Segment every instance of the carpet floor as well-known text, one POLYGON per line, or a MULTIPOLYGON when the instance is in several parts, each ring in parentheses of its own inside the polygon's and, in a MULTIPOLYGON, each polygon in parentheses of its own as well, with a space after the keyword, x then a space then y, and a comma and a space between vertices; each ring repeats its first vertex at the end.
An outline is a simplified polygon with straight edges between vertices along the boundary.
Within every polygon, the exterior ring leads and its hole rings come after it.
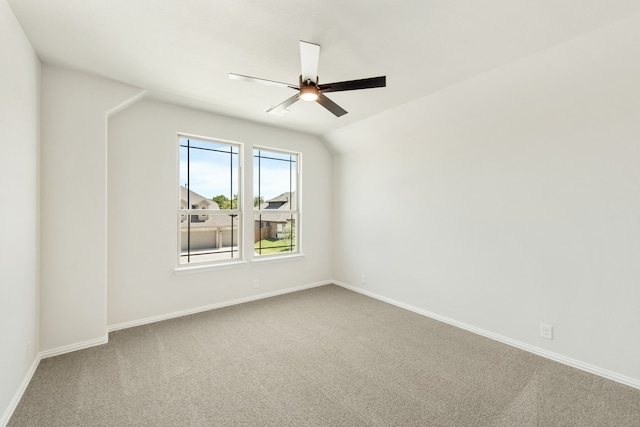
POLYGON ((108 344, 42 360, 7 426, 428 426, 640 426, 640 391, 468 332, 333 285, 303 291, 110 333, 108 344))

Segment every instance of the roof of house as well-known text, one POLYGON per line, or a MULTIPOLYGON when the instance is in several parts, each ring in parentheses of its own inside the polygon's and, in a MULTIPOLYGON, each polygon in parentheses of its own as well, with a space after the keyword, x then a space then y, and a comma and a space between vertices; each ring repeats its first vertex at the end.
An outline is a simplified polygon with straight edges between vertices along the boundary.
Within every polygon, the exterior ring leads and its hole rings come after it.
POLYGON ((189 190, 185 186, 180 186, 180 200, 187 206, 187 197, 190 205, 198 205, 202 203, 206 204, 208 209, 219 209, 218 204, 212 200, 208 199, 201 195, 193 191, 189 190))
POLYGON ((296 209, 297 203, 296 192, 286 192, 266 201, 260 205, 260 210, 267 209, 273 209, 294 210, 296 209))
POLYGON ((281 222, 286 222, 291 219, 292 219, 291 214, 285 213, 276 213, 266 212, 264 211, 285 210, 296 210, 297 202, 296 192, 286 192, 268 200, 260 205, 260 209, 253 212, 259 216, 260 221, 281 222))
POLYGON ((267 202, 287 202, 293 197, 291 196, 295 197, 295 192, 285 192, 271 199, 267 200, 267 202))

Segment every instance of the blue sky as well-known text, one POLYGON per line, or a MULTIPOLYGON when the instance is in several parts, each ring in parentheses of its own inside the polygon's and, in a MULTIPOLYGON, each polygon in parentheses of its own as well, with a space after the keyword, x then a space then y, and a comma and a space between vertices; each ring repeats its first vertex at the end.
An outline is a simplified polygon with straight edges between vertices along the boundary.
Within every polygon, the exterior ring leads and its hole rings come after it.
POLYGON ((258 153, 255 149, 253 163, 254 168, 253 185, 253 192, 254 196, 258 196, 258 191, 263 199, 267 200, 289 191, 296 191, 296 184, 295 180, 296 174, 296 163, 290 163, 292 157, 287 154, 265 151, 267 150, 260 150, 261 157, 259 162, 257 157, 258 153), (259 163, 260 169, 260 179, 258 179, 257 168, 259 163))
MULTIPOLYGON (((215 196, 222 194, 229 198, 238 193, 238 148, 227 144, 201 141, 190 139, 189 143, 191 147, 199 147, 222 151, 210 151, 191 148, 189 155, 189 184, 191 190, 209 199, 215 196), (233 180, 229 169, 233 167, 233 180)), ((260 192, 263 199, 267 200, 288 191, 290 187, 290 168, 289 155, 261 150, 263 156, 260 160, 260 192), (273 157, 265 160, 264 156, 273 157)), ((187 143, 187 138, 180 138, 180 185, 185 185, 187 181, 187 148, 181 147, 187 143)), ((258 175, 254 173, 253 188, 246 182, 245 191, 251 191, 254 196, 258 196, 258 175)), ((295 176, 296 163, 292 164, 294 180, 295 176)), ((254 157, 254 170, 259 161, 254 157)), ((295 181, 292 190, 295 191, 295 181)))

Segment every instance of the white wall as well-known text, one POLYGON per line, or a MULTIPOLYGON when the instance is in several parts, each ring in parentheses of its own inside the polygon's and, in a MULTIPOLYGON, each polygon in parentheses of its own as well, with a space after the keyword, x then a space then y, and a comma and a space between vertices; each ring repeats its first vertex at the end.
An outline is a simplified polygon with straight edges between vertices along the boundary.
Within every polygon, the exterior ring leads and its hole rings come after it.
POLYGON ((4 425, 17 402, 19 391, 33 364, 39 351, 38 334, 38 256, 38 214, 39 210, 38 187, 40 63, 21 28, 5 0, 0 0, 0 51, 2 55, 0 70, 0 198, 2 208, 0 212, 0 425, 4 425), (29 355, 27 350, 29 342, 33 346, 29 355))
MULTIPOLYGON (((144 100, 112 117, 109 122, 108 159, 108 324, 113 326, 196 308, 322 282, 331 278, 331 196, 331 157, 323 143, 316 137, 157 102, 144 100), (177 137, 178 132, 236 141, 244 143, 246 164, 244 206, 253 206, 252 181, 252 148, 254 144, 301 152, 303 217, 301 230, 303 258, 262 263, 250 262, 240 267, 175 276, 177 245, 178 160, 177 137), (259 279, 260 287, 253 289, 254 279, 259 279)), ((245 247, 252 248, 254 227, 252 214, 244 217, 245 234, 244 239, 245 247)))
POLYGON ((340 281, 486 331, 620 375, 640 385, 640 161, 640 56, 636 55, 640 40, 640 17, 636 16, 529 58, 329 134, 326 139, 341 153, 335 158, 335 240, 334 273, 340 281), (539 336, 540 322, 555 326, 555 340, 544 340, 539 336))
POLYGON ((81 347, 106 340, 107 333, 106 322, 106 126, 108 114, 141 93, 139 89, 119 83, 51 66, 44 66, 42 73, 42 98, 41 223, 41 347, 44 352, 54 353, 81 347))

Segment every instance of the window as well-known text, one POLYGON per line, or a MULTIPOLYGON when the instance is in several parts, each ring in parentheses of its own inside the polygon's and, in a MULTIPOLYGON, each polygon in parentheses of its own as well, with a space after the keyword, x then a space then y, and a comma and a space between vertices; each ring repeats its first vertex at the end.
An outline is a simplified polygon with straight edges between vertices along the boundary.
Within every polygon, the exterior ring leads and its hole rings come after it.
POLYGON ((179 176, 180 182, 178 212, 179 233, 178 254, 178 265, 208 264, 240 259, 242 252, 240 231, 242 222, 241 210, 238 202, 241 198, 240 191, 240 144, 179 135, 179 176))
POLYGON ((254 219, 255 223, 254 252, 256 256, 289 254, 299 252, 299 231, 300 215, 298 198, 299 194, 298 188, 300 155, 294 153, 258 148, 254 150, 254 183, 253 187, 254 195, 254 219))

